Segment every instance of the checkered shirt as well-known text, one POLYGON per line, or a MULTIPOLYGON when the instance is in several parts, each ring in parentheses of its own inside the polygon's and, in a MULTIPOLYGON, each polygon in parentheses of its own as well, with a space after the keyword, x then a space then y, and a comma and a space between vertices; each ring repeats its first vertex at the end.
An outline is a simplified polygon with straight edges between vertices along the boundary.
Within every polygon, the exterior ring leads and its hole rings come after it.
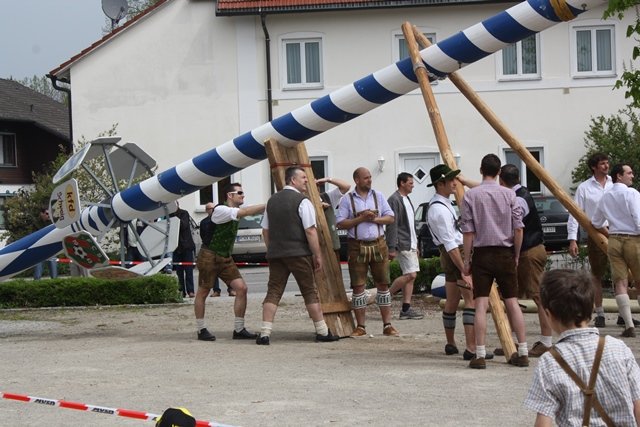
MULTIPOLYGON (((607 336, 595 388, 595 394, 606 412, 616 426, 636 426, 633 408, 633 402, 640 399, 640 369, 631 351, 621 340, 607 336)), ((535 370, 532 384, 524 403, 525 407, 555 420, 558 426, 582 426, 584 406, 584 395, 578 387, 555 360, 551 354, 547 352, 541 357, 535 370)), ((562 333, 555 347, 568 364, 584 382, 588 383, 598 343, 599 333, 596 328, 576 328, 562 333)), ((601 418, 593 408, 590 421, 591 426, 606 426, 601 418)))

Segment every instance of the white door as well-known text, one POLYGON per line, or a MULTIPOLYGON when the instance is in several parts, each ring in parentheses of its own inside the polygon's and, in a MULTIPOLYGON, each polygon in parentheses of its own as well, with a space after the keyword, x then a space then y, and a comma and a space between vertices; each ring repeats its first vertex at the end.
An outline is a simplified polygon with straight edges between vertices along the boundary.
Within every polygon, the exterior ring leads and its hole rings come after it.
POLYGON ((429 171, 435 166, 440 163, 440 157, 439 153, 404 153, 400 155, 400 160, 401 170, 397 173, 404 172, 411 173, 414 177, 414 181, 415 185, 412 193, 410 197, 415 208, 421 203, 428 202, 435 193, 433 187, 427 187, 431 182, 429 171))

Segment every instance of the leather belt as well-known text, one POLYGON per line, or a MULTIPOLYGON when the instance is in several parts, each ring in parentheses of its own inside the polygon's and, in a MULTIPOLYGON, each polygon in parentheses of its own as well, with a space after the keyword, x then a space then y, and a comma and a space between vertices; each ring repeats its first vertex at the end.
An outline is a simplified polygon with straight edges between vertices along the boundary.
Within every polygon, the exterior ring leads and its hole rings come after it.
POLYGON ((376 239, 372 240, 361 240, 350 238, 348 238, 348 241, 351 241, 359 243, 365 245, 372 245, 381 241, 384 241, 384 237, 382 236, 381 236, 376 239))

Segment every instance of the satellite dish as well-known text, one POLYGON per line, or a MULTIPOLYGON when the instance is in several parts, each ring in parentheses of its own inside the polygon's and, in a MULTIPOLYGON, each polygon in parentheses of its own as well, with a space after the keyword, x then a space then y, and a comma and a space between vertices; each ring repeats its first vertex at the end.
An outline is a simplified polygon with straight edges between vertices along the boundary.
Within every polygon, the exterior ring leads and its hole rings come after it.
POLYGON ((102 0, 102 8, 105 15, 111 19, 112 23, 112 30, 119 21, 127 14, 128 10, 128 5, 127 0, 102 0))

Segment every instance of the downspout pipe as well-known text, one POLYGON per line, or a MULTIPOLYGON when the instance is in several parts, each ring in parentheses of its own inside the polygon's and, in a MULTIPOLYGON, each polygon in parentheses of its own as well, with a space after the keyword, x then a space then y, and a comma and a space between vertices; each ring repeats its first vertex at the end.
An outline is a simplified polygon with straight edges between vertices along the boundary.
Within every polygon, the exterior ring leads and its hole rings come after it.
MULTIPOLYGON (((271 72, 270 38, 270 36, 266 24, 266 13, 261 13, 260 15, 262 27, 265 39, 266 70, 267 103, 267 108, 268 120, 269 122, 273 120, 272 95, 271 72)), ((275 192, 275 184, 273 177, 271 173, 269 173, 270 185, 271 193, 274 194, 275 192)))
POLYGON ((267 98, 267 103, 268 121, 272 121, 273 117, 272 104, 272 96, 271 73, 271 66, 270 43, 270 36, 266 24, 266 14, 262 13, 261 16, 260 14, 262 27, 265 38, 266 67, 267 98))
POLYGON ((65 83, 69 83, 68 81, 60 80, 58 80, 56 76, 47 73, 46 77, 50 79, 53 87, 59 91, 65 92, 67 95, 68 108, 69 126, 69 148, 71 153, 73 153, 74 144, 73 143, 73 138, 72 115, 72 103, 71 92, 70 88, 61 86, 58 85, 58 81, 61 81, 65 83))

